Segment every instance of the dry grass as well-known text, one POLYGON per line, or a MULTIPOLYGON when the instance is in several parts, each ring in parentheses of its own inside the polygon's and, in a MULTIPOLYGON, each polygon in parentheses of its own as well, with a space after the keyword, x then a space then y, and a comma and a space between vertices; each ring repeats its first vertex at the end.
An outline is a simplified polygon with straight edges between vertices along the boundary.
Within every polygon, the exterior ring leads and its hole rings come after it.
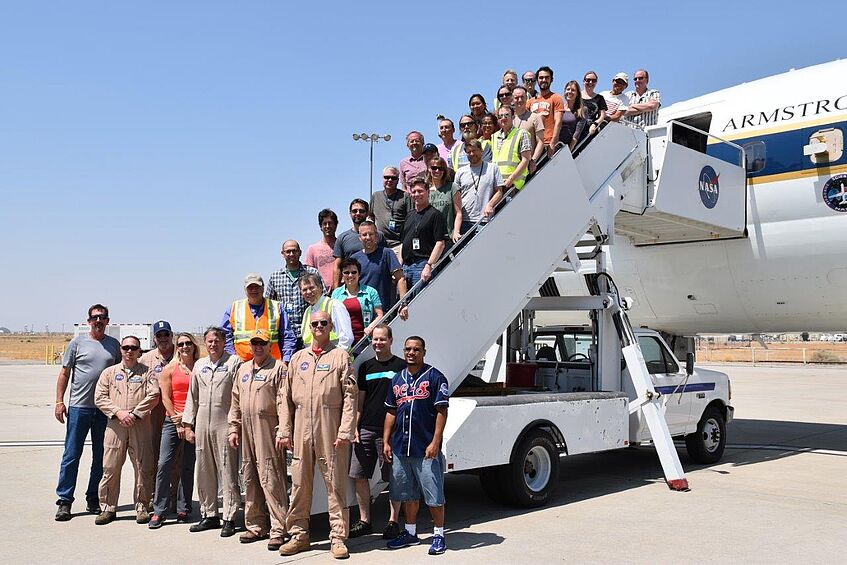
POLYGON ((48 347, 52 345, 56 355, 62 352, 72 338, 72 334, 38 334, 34 335, 0 335, 0 359, 23 360, 34 360, 45 361, 48 347))
POLYGON ((767 349, 757 342, 741 344, 734 343, 720 344, 704 344, 697 352, 697 360, 703 361, 750 362, 788 362, 827 363, 847 363, 847 342, 821 342, 811 341, 802 342, 768 343, 767 349))

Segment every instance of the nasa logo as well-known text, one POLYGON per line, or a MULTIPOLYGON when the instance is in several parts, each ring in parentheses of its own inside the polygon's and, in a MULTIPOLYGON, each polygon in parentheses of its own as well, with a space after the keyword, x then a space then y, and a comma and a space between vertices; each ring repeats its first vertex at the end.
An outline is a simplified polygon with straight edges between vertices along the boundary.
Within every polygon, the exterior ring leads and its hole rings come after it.
POLYGON ((161 366, 157 366, 154 371, 156 373, 161 373, 163 369, 164 368, 160 365, 161 366))
POLYGON ((300 364, 300 370, 303 371, 307 370, 309 366, 308 362, 305 361, 300 364))
POLYGON ((117 381, 121 381, 125 378, 124 377, 123 373, 117 373, 115 377, 115 380, 117 381))
POLYGON ((246 383, 249 379, 249 375, 246 374, 242 376, 242 383, 246 383))
POLYGON ((822 197, 827 206, 838 212, 847 212, 847 174, 840 174, 832 177, 826 182, 822 190, 822 197))
POLYGON ((699 193, 704 206, 709 209, 714 208, 717 203, 719 195, 719 185, 718 178, 719 176, 711 166, 706 165, 702 169, 699 176, 699 193))

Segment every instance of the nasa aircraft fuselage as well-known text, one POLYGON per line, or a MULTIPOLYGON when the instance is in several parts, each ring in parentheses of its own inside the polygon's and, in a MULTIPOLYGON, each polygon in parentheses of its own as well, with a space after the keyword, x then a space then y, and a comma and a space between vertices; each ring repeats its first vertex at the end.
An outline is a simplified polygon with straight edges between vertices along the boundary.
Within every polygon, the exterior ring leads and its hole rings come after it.
MULTIPOLYGON (((659 123, 680 120, 743 147, 747 157, 748 184, 746 238, 673 244, 636 246, 619 234, 609 249, 612 271, 623 294, 632 296, 636 303, 630 314, 631 322, 676 334, 844 330, 847 326, 847 153, 842 149, 847 125, 847 61, 836 61, 750 82, 661 109, 659 123), (829 153, 804 154, 804 148, 820 141, 828 144, 829 153)), ((712 142, 705 152, 718 155, 729 146, 712 142)))

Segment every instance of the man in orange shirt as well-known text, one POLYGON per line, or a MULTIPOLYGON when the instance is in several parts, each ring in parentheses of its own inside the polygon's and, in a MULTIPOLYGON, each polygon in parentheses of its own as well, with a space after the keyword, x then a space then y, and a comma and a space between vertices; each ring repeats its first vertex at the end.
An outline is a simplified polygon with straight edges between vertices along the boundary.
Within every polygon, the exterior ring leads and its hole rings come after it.
POLYGON ((527 102, 531 112, 541 115, 544 126, 544 143, 547 147, 548 155, 552 156, 555 150, 555 144, 559 137, 565 106, 563 98, 550 90, 553 80, 553 70, 547 66, 541 66, 536 73, 536 79, 540 91, 538 95, 527 102))

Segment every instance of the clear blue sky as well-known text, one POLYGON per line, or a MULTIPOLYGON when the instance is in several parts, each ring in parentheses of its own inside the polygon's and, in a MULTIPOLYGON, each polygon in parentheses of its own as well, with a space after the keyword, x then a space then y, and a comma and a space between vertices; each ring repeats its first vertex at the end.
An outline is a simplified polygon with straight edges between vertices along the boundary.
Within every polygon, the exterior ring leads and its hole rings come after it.
POLYGON ((404 134, 414 128, 436 143, 436 114, 459 118, 472 92, 482 92, 490 102, 504 69, 528 70, 547 64, 555 70, 555 91, 590 67, 599 73, 602 90, 615 72, 645 67, 667 104, 763 76, 843 57, 843 46, 824 27, 845 19, 845 4, 828 3, 824 22, 789 2, 710 2, 683 8, 675 2, 597 4, 603 15, 619 15, 611 26, 588 8, 565 9, 565 3, 550 2, 545 10, 518 3, 463 3, 340 2, 106 1, 44 2, 34 1, 1 3, 0 9, 0 326, 56 330, 84 319, 88 305, 101 301, 112 308, 112 322, 143 322, 166 318, 185 330, 217 322, 232 299, 243 295, 241 281, 249 270, 267 274, 281 265, 281 241, 295 237, 303 247, 319 239, 316 212, 327 205, 341 216, 339 233, 350 226, 346 210, 351 197, 368 195, 368 145, 351 139, 352 132, 391 133, 393 141, 375 146, 376 176, 384 164, 395 164, 405 155, 404 134), (512 32, 527 29, 520 40, 512 32))

